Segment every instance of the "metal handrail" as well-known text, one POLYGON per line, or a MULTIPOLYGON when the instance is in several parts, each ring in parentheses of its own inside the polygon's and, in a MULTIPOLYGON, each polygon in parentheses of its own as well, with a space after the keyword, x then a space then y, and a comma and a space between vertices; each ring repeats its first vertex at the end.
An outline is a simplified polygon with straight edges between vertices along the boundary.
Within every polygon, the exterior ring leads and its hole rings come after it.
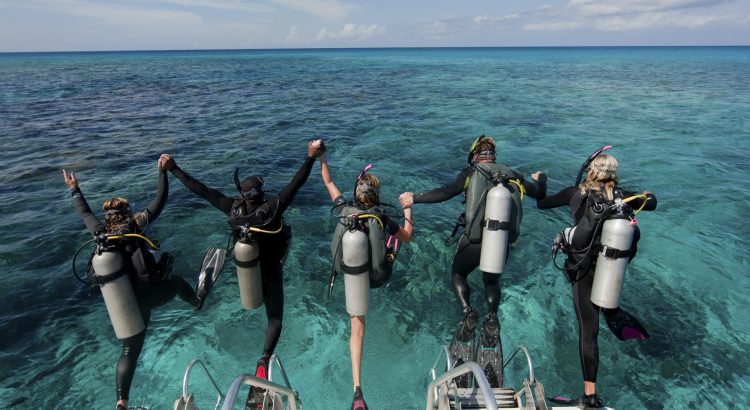
POLYGON ((183 379, 182 394, 186 401, 189 395, 188 390, 189 376, 191 372, 194 365, 198 364, 204 371, 213 386, 213 387, 217 394, 217 401, 214 408, 215 410, 218 409, 224 397, 220 389, 208 370, 207 367, 198 359, 194 359, 196 360, 191 361, 187 367, 183 379))
POLYGON ((536 384, 534 373, 533 365, 528 351, 526 347, 521 345, 514 348, 513 352, 510 355, 503 365, 504 369, 509 363, 516 355, 520 350, 524 353, 527 361, 527 365, 529 370, 529 381, 532 386, 536 384))
POLYGON ((296 394, 291 388, 282 386, 249 374, 243 374, 236 377, 227 392, 226 398, 222 407, 222 410, 232 410, 241 386, 246 383, 252 386, 261 388, 285 395, 286 395, 290 410, 297 409, 297 399, 296 394))
POLYGON ((440 384, 469 372, 473 373, 475 379, 475 383, 485 398, 486 410, 497 410, 497 403, 492 389, 483 371, 479 365, 473 362, 467 362, 447 372, 436 379, 428 385, 427 403, 426 410, 435 410, 436 401, 430 393, 437 388, 440 384))
MULTIPOLYGON (((447 345, 443 345, 443 349, 438 355, 432 368, 430 372, 433 380, 435 380, 437 376, 436 371, 437 366, 440 360, 444 353, 446 357, 446 370, 450 370, 452 363, 452 356, 447 345)), ((434 399, 437 403, 438 400, 439 390, 437 385, 434 389, 434 399)))
POLYGON ((450 369, 452 360, 452 356, 449 350, 447 345, 443 345, 443 350, 439 353, 431 370, 431 375, 433 380, 435 380, 437 376, 436 375, 436 369, 440 360, 444 354, 446 358, 446 370, 450 369))
POLYGON ((271 356, 269 367, 269 381, 274 381, 273 377, 274 371, 274 364, 277 365, 286 386, 293 391, 296 401, 300 403, 300 407, 302 406, 301 401, 299 398, 298 392, 293 389, 287 375, 283 365, 279 356, 275 354, 271 356))

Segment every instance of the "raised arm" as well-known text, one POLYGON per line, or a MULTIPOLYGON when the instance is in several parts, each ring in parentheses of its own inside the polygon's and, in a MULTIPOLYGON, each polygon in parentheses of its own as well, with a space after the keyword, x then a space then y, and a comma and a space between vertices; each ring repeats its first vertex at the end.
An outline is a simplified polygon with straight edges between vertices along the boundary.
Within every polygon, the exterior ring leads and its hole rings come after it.
POLYGON ((537 198, 537 205, 539 209, 549 209, 569 205, 571 200, 578 190, 578 186, 570 186, 553 195, 549 196, 545 196, 541 198, 537 198))
POLYGON ((302 187, 310 175, 312 167, 316 158, 321 156, 325 149, 324 145, 321 140, 309 141, 307 155, 305 161, 295 175, 290 183, 282 189, 278 196, 279 200, 278 212, 283 212, 290 205, 299 189, 302 187))
POLYGON ((437 203, 445 201, 458 195, 463 192, 467 178, 471 175, 472 171, 470 167, 467 167, 448 185, 418 194, 414 194, 411 192, 406 192, 400 195, 399 199, 401 204, 404 209, 410 208, 415 203, 437 203))
POLYGON ((69 188, 75 206, 80 217, 91 234, 94 234, 98 232, 105 232, 106 228, 96 217, 91 210, 78 185, 77 179, 73 171, 69 174, 64 170, 62 170, 65 183, 69 188))
POLYGON ((321 171, 322 179, 332 201, 335 201, 341 194, 339 190, 335 185, 331 178, 325 154, 320 156, 321 171))
POLYGON ((231 210, 231 207, 234 201, 231 197, 227 197, 217 190, 208 187, 188 174, 177 165, 175 159, 168 154, 163 154, 159 159, 161 165, 163 161, 163 168, 171 172, 191 191, 197 195, 205 199, 215 207, 224 213, 228 215, 231 210))
POLYGON ((404 227, 399 227, 399 230, 393 235, 398 239, 404 243, 407 243, 411 241, 413 234, 413 223, 412 208, 404 208, 404 227))
POLYGON ((135 220, 142 231, 145 231, 148 226, 149 225, 156 220, 163 210, 168 198, 168 178, 165 166, 166 161, 161 158, 158 160, 159 176, 157 191, 154 198, 141 215, 143 217, 136 217, 135 220))
POLYGON ((522 184, 525 190, 527 195, 533 198, 538 200, 544 198, 546 195, 546 184, 547 178, 545 174, 540 171, 538 171, 531 175, 532 180, 530 181, 523 179, 522 184))

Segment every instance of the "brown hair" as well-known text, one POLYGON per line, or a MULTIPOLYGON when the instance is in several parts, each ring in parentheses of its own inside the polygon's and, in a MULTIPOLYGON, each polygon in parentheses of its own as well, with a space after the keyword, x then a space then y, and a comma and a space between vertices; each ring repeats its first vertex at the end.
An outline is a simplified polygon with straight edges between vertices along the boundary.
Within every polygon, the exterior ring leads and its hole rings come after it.
POLYGON ((356 202, 365 206, 370 207, 380 204, 379 193, 380 195, 380 184, 378 178, 370 174, 365 174, 359 179, 357 181, 355 188, 355 202, 356 202))
POLYGON ((495 144, 491 137, 485 137, 478 141, 478 142, 473 152, 475 154, 485 151, 495 151, 495 144))
POLYGON ((614 189, 619 180, 616 173, 619 163, 615 158, 609 155, 604 154, 596 157, 590 164, 586 180, 579 187, 581 194, 583 194, 588 190, 595 190, 604 193, 607 199, 611 201, 614 199, 614 189))
POLYGON ((113 232, 121 230, 127 227, 128 220, 133 219, 138 220, 143 218, 144 216, 140 214, 134 216, 129 203, 125 198, 119 197, 114 197, 104 202, 102 207, 105 212, 105 225, 108 232, 113 232))

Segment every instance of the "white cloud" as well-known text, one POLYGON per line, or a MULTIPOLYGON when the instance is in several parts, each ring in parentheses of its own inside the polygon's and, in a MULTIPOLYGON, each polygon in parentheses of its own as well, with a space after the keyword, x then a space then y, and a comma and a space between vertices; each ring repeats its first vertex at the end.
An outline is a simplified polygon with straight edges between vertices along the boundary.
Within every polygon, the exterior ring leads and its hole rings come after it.
POLYGON ((327 40, 329 39, 338 40, 342 39, 347 40, 362 40, 376 36, 385 32, 385 27, 375 24, 368 25, 350 24, 345 24, 341 30, 337 32, 331 32, 324 28, 320 30, 316 39, 319 40, 327 40))
POLYGON ((253 13, 266 13, 275 11, 275 8, 267 4, 254 3, 242 0, 160 0, 161 2, 188 7, 199 7, 235 11, 239 11, 253 13))
POLYGON ((284 39, 284 43, 289 44, 299 44, 308 42, 306 38, 302 36, 298 27, 292 26, 289 31, 289 32, 284 39))
POLYGON ((200 24, 203 18, 191 12, 149 8, 134 6, 128 6, 110 3, 102 3, 90 1, 70 0, 32 0, 25 3, 26 7, 37 8, 45 11, 82 17, 87 17, 105 21, 114 24, 124 24, 133 26, 175 24, 200 24))
POLYGON ((586 26, 585 23, 578 21, 570 21, 566 22, 562 21, 553 22, 539 23, 531 23, 523 25, 523 30, 530 31, 559 31, 578 30, 583 28, 586 26))
POLYGON ((295 10, 320 17, 330 21, 339 21, 348 18, 354 12, 360 9, 358 6, 350 4, 337 0, 270 0, 274 3, 282 5, 295 10))

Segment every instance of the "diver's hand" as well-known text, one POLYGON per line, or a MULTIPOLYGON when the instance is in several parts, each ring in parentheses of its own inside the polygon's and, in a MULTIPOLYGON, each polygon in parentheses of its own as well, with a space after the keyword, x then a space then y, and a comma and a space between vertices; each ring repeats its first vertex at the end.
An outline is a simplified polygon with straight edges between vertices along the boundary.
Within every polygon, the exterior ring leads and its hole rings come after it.
POLYGON ((313 140, 308 143, 308 157, 317 158, 321 156, 325 150, 325 147, 321 139, 316 139, 318 140, 313 140))
POLYGON ((547 178, 545 174, 541 171, 538 171, 530 175, 532 179, 532 180, 536 182, 542 182, 546 181, 547 178))
POLYGON ((408 209, 409 208, 414 204, 413 193, 411 192, 403 192, 399 197, 399 201, 401 205, 404 209, 408 209))
POLYGON ((62 171, 65 183, 69 188, 69 189, 74 190, 78 188, 78 182, 76 177, 74 173, 72 171, 69 175, 64 168, 62 171))
POLYGON ((170 171, 176 168, 177 165, 176 162, 172 156, 168 154, 162 154, 158 161, 158 166, 159 170, 166 171, 170 171))

